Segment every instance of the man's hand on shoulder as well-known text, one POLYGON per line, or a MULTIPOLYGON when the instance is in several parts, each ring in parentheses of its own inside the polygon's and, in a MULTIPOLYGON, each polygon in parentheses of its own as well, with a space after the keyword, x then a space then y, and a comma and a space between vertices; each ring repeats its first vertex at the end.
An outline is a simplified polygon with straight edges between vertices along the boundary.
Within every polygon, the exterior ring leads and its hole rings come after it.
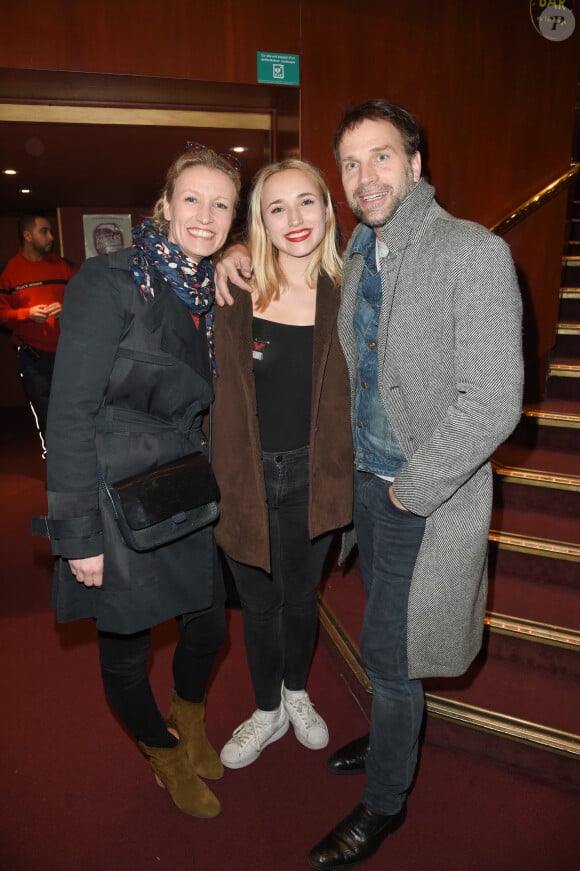
POLYGON ((247 247, 242 244, 236 244, 227 248, 223 256, 216 265, 215 272, 215 294, 217 304, 221 306, 233 304, 233 299, 228 287, 228 279, 237 286, 252 293, 252 286, 248 283, 252 274, 252 265, 247 247))

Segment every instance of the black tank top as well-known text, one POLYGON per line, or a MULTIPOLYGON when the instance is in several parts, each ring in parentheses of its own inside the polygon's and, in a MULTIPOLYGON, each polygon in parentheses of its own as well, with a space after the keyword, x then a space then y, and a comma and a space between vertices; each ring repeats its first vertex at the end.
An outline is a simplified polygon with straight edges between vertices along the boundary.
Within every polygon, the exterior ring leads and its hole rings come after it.
POLYGON ((298 326, 281 324, 253 317, 253 352, 255 384, 261 444, 265 452, 280 452, 294 450, 309 444, 312 382, 312 354, 314 326, 298 326))

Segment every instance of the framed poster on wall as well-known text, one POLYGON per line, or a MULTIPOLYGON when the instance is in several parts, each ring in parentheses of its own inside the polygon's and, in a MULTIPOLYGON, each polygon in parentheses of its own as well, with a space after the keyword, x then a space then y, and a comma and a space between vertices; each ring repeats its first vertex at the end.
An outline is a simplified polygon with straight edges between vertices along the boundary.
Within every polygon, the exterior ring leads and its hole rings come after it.
POLYGON ((132 227, 130 214, 90 214, 83 216, 83 223, 85 254, 86 258, 101 254, 108 254, 126 247, 130 247, 132 243, 132 227))

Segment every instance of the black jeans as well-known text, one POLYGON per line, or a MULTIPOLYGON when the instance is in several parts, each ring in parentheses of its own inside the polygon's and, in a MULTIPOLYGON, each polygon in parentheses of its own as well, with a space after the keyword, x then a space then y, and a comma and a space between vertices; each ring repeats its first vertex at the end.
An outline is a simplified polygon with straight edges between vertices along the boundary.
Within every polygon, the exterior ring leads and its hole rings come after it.
POLYGON ((260 569, 227 558, 242 604, 247 656, 257 707, 263 710, 274 710, 280 705, 282 681, 289 690, 299 690, 305 687, 317 630, 317 596, 323 568, 333 535, 328 533, 311 542, 308 534, 309 464, 309 448, 305 447, 282 453, 263 453, 263 465, 269 514, 271 569, 269 574, 260 569))
MULTIPOLYGON (((127 635, 102 632, 98 633, 102 679, 106 696, 117 715, 134 738, 150 746, 171 746, 171 739, 168 734, 165 721, 154 698, 148 675, 148 660, 150 648, 150 629, 127 635)), ((173 658, 173 680, 177 694, 186 701, 203 702, 211 673, 226 632, 224 597, 221 586, 216 583, 213 603, 210 609, 176 617, 179 635, 173 658)))
POLYGON ((35 417, 37 426, 44 446, 50 391, 55 359, 55 353, 39 351, 23 344, 18 350, 18 367, 24 390, 35 417))

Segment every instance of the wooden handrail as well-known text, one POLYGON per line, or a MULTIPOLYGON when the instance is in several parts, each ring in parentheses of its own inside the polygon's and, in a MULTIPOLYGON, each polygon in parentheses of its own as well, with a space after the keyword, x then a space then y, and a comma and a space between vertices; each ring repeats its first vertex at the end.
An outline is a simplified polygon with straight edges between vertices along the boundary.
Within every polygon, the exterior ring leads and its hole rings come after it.
POLYGON ((580 163, 572 163, 567 171, 532 197, 527 200, 507 216, 489 228, 494 233, 502 235, 531 214, 564 189, 568 187, 580 178, 580 163))

